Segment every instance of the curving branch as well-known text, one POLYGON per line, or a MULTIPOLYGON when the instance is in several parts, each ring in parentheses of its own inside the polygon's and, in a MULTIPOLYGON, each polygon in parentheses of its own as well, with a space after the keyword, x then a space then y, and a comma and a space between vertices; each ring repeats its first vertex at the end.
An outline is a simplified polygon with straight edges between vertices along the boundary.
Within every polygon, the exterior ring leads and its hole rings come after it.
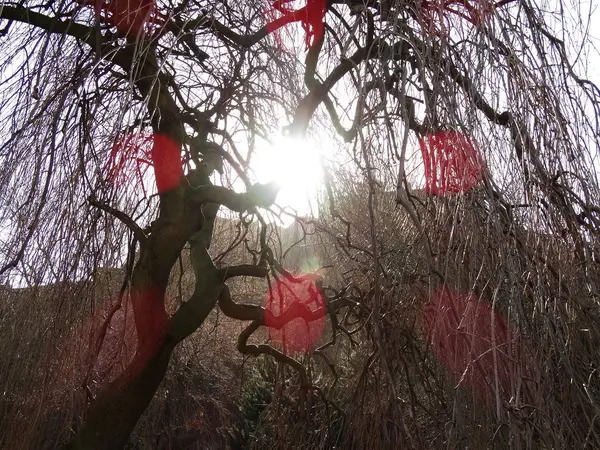
POLYGON ((343 58, 339 65, 334 68, 326 79, 321 84, 316 80, 310 80, 308 84, 314 84, 314 88, 299 102, 292 123, 287 129, 293 134, 304 134, 312 117, 320 104, 326 101, 328 94, 335 85, 348 73, 363 62, 367 60, 376 58, 382 61, 387 60, 410 60, 410 54, 407 46, 403 40, 401 40, 392 46, 382 39, 376 39, 367 47, 361 47, 349 58, 343 58))
POLYGON ((206 185, 197 187, 190 186, 187 190, 187 195, 190 201, 199 205, 210 203, 222 205, 235 212, 243 212, 254 209, 258 206, 267 206, 259 199, 255 198, 250 192, 244 193, 237 193, 230 189, 221 186, 206 185))
MULTIPOLYGON (((308 381, 305 368, 296 360, 267 344, 247 344, 252 334, 267 323, 270 328, 280 329, 295 318, 302 317, 310 322, 324 317, 329 311, 334 325, 334 329, 340 329, 335 315, 342 307, 356 307, 356 303, 345 297, 345 290, 327 305, 312 311, 307 306, 297 302, 291 305, 280 316, 274 316, 271 312, 260 306, 233 302, 229 288, 225 285, 219 296, 218 304, 222 312, 229 317, 239 320, 252 321, 240 334, 238 338, 238 350, 242 353, 256 356, 266 354, 294 368, 298 371, 303 387, 310 387, 308 381)), ((326 358, 322 351, 326 346, 318 348, 320 357, 326 358)))
POLYGON ((191 20, 182 26, 182 30, 188 32, 192 32, 199 28, 209 30, 217 36, 229 42, 244 48, 249 48, 267 36, 267 27, 263 26, 260 30, 253 34, 249 35, 242 35, 237 33, 210 16, 206 11, 201 16, 191 20))
MULTIPOLYGON (((270 312, 259 306, 244 304, 239 304, 233 301, 228 287, 225 285, 219 297, 218 303, 221 310, 226 316, 241 320, 250 320, 253 322, 241 332, 238 339, 238 349, 241 353, 256 356, 264 354, 269 355, 281 362, 294 368, 298 372, 302 387, 308 387, 309 385, 306 370, 299 361, 281 352, 268 344, 248 344, 248 340, 255 331, 265 324, 265 316, 269 317, 269 325, 274 328, 279 329, 289 322, 297 317, 296 312, 296 308, 289 308, 283 315, 276 318, 270 312), (272 325, 271 319, 277 320, 278 323, 272 325)), ((309 309, 296 303, 300 308, 308 310, 309 309)), ((320 317, 323 317, 324 312, 322 312, 320 317)))
POLYGON ((131 230, 138 241, 142 244, 147 241, 147 236, 142 228, 127 214, 100 201, 92 195, 88 197, 88 201, 91 205, 96 207, 104 211, 118 219, 131 230))
POLYGON ((266 267, 257 265, 249 264, 243 264, 239 265, 231 266, 219 269, 219 272, 223 280, 226 281, 232 278, 237 277, 244 276, 258 278, 264 278, 268 276, 268 271, 266 267))
POLYGON ((292 367, 296 370, 300 378, 301 388, 309 388, 310 386, 305 367, 297 360, 281 352, 268 344, 248 344, 247 341, 256 330, 261 326, 257 321, 253 322, 240 333, 238 340, 238 352, 255 356, 268 355, 279 361, 292 367))
MULTIPOLYGON (((198 231, 189 239, 190 247, 190 258, 195 277, 194 294, 184 303, 179 308, 171 318, 168 326, 167 339, 170 343, 175 344, 181 341, 198 329, 202 324, 215 305, 223 287, 221 274, 214 265, 213 261, 207 250, 212 230, 212 222, 209 227, 210 233, 204 227, 198 231)), ((208 222, 215 221, 213 216, 208 222)))

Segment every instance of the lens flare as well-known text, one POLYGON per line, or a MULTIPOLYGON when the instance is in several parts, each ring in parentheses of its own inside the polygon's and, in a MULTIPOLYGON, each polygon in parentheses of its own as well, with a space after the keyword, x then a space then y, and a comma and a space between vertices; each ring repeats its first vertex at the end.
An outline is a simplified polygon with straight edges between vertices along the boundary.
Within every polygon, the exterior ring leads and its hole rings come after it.
POLYGON ((324 331, 326 314, 323 294, 314 281, 315 276, 305 275, 292 277, 288 276, 278 280, 273 284, 269 293, 265 299, 265 324, 268 328, 270 339, 282 347, 284 353, 307 352, 313 349, 319 341, 324 331), (281 327, 282 321, 286 323, 281 327), (288 317, 294 317, 288 321, 288 317))

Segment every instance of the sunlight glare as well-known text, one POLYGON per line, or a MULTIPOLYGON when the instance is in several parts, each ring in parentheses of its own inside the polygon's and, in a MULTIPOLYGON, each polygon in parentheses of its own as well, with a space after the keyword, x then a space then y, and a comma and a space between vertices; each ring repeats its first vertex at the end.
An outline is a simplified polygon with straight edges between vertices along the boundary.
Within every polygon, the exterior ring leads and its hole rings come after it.
POLYGON ((309 213, 311 205, 315 201, 318 190, 322 183, 321 150, 316 143, 305 140, 279 136, 270 143, 258 150, 253 163, 253 167, 258 180, 262 182, 277 181, 281 187, 277 200, 277 204, 283 207, 289 207, 295 210, 300 214, 305 214, 309 213))

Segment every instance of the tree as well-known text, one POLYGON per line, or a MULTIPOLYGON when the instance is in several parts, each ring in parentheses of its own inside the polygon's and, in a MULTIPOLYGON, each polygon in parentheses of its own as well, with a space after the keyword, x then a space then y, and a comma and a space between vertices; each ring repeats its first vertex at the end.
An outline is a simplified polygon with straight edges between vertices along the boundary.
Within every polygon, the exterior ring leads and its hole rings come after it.
MULTIPOLYGON (((570 29, 564 14, 554 23, 530 2, 310 1, 298 11, 283 1, 273 3, 275 19, 265 24, 264 5, 251 1, 131 3, 108 2, 5 2, 0 9, 2 27, 2 169, 0 177, 3 260, 0 275, 32 285, 87 278, 100 266, 118 265, 127 254, 126 290, 131 298, 137 338, 136 354, 124 372, 97 397, 71 442, 70 448, 122 448, 164 378, 174 347, 196 331, 217 303, 227 316, 252 322, 239 338, 239 350, 254 355, 265 353, 297 369, 303 388, 309 385, 300 362, 268 345, 248 345, 248 337, 266 322, 277 329, 301 314, 292 308, 276 318, 260 307, 233 302, 228 281, 234 278, 287 275, 268 241, 264 210, 274 203, 273 187, 256 185, 250 176, 255 140, 268 138, 282 124, 290 134, 303 134, 328 120, 340 139, 347 143, 352 176, 361 176, 366 189, 363 203, 349 220, 339 204, 345 193, 334 191, 332 179, 326 182, 327 205, 316 228, 336 237, 333 243, 358 265, 366 279, 350 294, 338 285, 329 290, 327 309, 334 327, 344 325, 335 318, 344 308, 365 324, 365 339, 373 343, 389 395, 384 411, 389 411, 404 385, 394 375, 401 362, 391 349, 399 296, 416 277, 405 277, 417 267, 426 293, 447 287, 471 290, 514 317, 512 323, 526 336, 540 337, 539 330, 555 330, 542 341, 530 343, 536 361, 546 361, 550 369, 570 374, 560 381, 542 377, 532 395, 515 385, 512 399, 495 394, 494 423, 502 425, 503 410, 514 420, 527 402, 535 403, 552 385, 564 387, 566 378, 578 380, 568 391, 580 400, 574 407, 559 406, 548 421, 538 417, 518 443, 549 440, 544 431, 558 424, 564 431, 563 445, 599 441, 593 413, 598 393, 593 367, 597 362, 584 338, 573 340, 572 316, 597 340, 597 281, 598 186, 594 163, 598 140, 598 87, 577 75, 577 67, 570 60, 577 43, 558 38, 552 28, 570 29), (209 253, 215 220, 221 207, 238 214, 243 225, 257 219, 260 229, 258 246, 247 250, 254 263, 217 268, 209 253), (402 247, 412 268, 393 264, 380 222, 382 197, 387 205, 390 188, 410 224, 409 237, 418 245, 402 247), (187 244, 195 277, 194 293, 170 315, 165 294, 173 268, 187 244), (306 56, 272 43, 271 38, 300 20, 307 34, 306 56), (409 186, 415 155, 412 135, 419 140, 427 179, 425 201, 414 196, 409 186), (528 245, 535 233, 549 236, 558 256, 528 245), (577 342, 576 363, 560 354, 577 342), (350 220, 365 232, 356 246, 350 220), (583 418, 577 424, 567 424, 572 415, 583 418), (342 237, 332 229, 342 224, 342 237)), ((399 426, 401 441, 418 448, 427 439, 399 426)), ((406 377, 429 378, 425 358, 406 377)), ((432 396, 417 416, 430 407, 448 408, 442 396, 432 396)))

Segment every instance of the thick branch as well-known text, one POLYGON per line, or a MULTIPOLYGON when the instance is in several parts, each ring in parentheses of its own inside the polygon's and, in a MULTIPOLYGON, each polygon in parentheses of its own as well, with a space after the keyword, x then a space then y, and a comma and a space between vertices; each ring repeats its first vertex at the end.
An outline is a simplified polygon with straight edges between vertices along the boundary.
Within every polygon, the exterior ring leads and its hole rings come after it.
POLYGON ((343 78, 347 73, 366 59, 369 53, 367 49, 361 48, 348 59, 344 59, 331 73, 322 84, 319 84, 313 89, 299 102, 292 124, 290 126, 291 133, 305 133, 310 120, 318 107, 324 100, 329 92, 341 78, 343 78))
POLYGON ((242 47, 248 48, 255 44, 268 35, 266 26, 264 26, 258 31, 251 35, 241 35, 235 32, 215 19, 208 16, 208 14, 204 14, 204 15, 188 22, 182 27, 186 31, 193 31, 198 28, 207 29, 211 31, 217 36, 242 47))
POLYGON ((220 274, 224 281, 234 277, 245 276, 259 278, 264 278, 268 275, 268 271, 265 267, 256 265, 248 264, 241 264, 243 265, 230 266, 225 268, 219 269, 220 274))
MULTIPOLYGON (((188 187, 188 193, 189 199, 193 202, 202 205, 209 203, 213 203, 222 205, 235 212, 243 212, 259 207, 266 207, 270 206, 269 202, 260 196, 256 195, 252 192, 242 193, 237 193, 230 189, 220 186, 205 185, 198 187, 188 187)), ((263 186, 261 185, 253 185, 256 186, 263 186)))
POLYGON ((260 306, 236 303, 232 300, 229 289, 225 286, 219 298, 219 306, 226 316, 240 320, 251 320, 256 322, 260 325, 268 324, 269 328, 280 329, 293 320, 300 317, 309 322, 323 318, 327 312, 325 306, 312 310, 300 302, 294 302, 280 315, 275 316, 272 312, 260 306))
POLYGON ((265 309, 259 306, 253 305, 236 303, 232 299, 229 289, 226 285, 220 294, 218 303, 221 310, 227 316, 238 320, 249 321, 249 320, 257 322, 259 326, 264 325, 265 321, 265 309))
POLYGON ((193 295, 178 309, 169 322, 167 338, 174 343, 180 342, 200 327, 215 305, 223 286, 221 277, 206 249, 207 245, 205 233, 200 230, 190 240, 190 257, 195 276, 195 287, 193 295))
POLYGON ((14 20, 20 22, 29 24, 45 30, 51 33, 69 35, 77 38, 85 42, 89 39, 96 39, 93 28, 80 24, 74 22, 70 20, 60 20, 41 14, 20 6, 3 6, 0 10, 0 19, 14 20))
POLYGON ((195 188, 191 186, 188 191, 188 194, 191 201, 200 205, 211 203, 219 204, 224 206, 233 211, 239 212, 243 212, 254 207, 245 193, 237 193, 227 188, 219 186, 206 185, 195 188))

